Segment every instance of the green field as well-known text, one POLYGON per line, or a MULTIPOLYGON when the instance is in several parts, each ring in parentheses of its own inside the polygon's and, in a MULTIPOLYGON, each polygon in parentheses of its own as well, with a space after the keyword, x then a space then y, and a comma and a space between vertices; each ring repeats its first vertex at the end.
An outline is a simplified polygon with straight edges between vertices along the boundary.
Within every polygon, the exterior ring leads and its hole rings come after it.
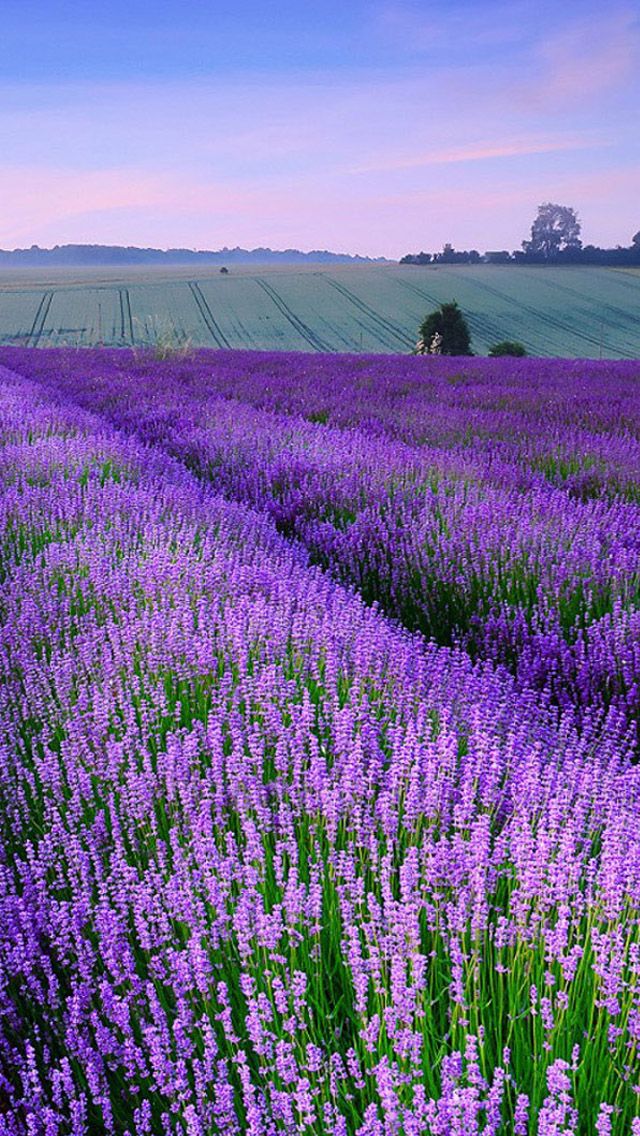
POLYGON ((629 270, 582 267, 531 268, 488 266, 339 266, 232 268, 226 278, 216 269, 188 269, 125 269, 16 270, 0 272, 0 342, 38 346, 77 345, 143 346, 170 340, 191 342, 195 346, 335 352, 409 352, 416 341, 418 325, 426 313, 442 301, 457 299, 469 322, 474 352, 485 355, 491 344, 504 339, 521 340, 531 354, 542 356, 640 358, 640 273, 629 270))

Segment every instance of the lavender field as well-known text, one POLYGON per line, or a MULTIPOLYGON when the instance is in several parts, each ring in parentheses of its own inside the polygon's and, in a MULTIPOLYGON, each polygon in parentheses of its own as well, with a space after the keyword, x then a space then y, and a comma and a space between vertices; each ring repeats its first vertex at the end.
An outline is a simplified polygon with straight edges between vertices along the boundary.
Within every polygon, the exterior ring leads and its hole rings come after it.
POLYGON ((341 1136, 570 1136, 640 1136, 640 416, 640 362, 195 352, 161 361, 147 352, 4 349, 0 350, 1 551, 0 742, 0 1136, 326 1134, 341 1136))

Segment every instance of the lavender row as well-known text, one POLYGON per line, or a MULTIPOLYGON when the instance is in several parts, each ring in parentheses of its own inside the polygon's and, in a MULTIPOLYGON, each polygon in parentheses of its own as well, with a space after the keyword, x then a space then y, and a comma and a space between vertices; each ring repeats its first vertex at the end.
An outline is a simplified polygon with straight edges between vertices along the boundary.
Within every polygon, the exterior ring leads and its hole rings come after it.
POLYGON ((640 364, 557 360, 405 359, 346 357, 336 360, 277 355, 245 355, 241 367, 232 353, 216 357, 212 368, 210 353, 201 352, 180 369, 184 381, 215 397, 221 396, 244 400, 257 408, 297 414, 309 420, 365 429, 367 433, 439 450, 444 458, 454 455, 458 465, 472 475, 524 490, 554 485, 581 499, 619 494, 637 501, 640 471, 640 364))
POLYGON ((487 667, 474 667, 462 653, 430 647, 404 633, 318 572, 259 515, 215 496, 161 452, 121 436, 89 413, 48 400, 34 385, 0 372, 3 613, 0 646, 0 1123, 1 1136, 185 1133, 331 1133, 340 1136, 445 1136, 460 1132, 560 1134, 586 1128, 637 1136, 639 1107, 636 1053, 640 1032, 640 778, 614 720, 577 731, 572 714, 558 714, 487 667))
MULTIPOLYGON (((582 499, 619 493, 636 501, 640 470, 640 363, 527 359, 470 359, 343 356, 328 358, 296 354, 204 351, 157 366, 152 355, 117 351, 83 352, 80 369, 85 376, 110 377, 122 371, 135 373, 138 384, 153 383, 157 370, 168 371, 187 389, 210 398, 230 398, 263 409, 347 428, 359 427, 369 434, 435 449, 445 459, 453 453, 459 466, 474 476, 526 490, 553 485, 582 499)), ((67 366, 74 372, 79 360, 72 353, 2 349, 11 366, 32 373, 57 375, 67 366)))
MULTIPOLYGON (((622 472, 605 481, 607 491, 585 500, 536 476, 527 483, 521 462, 502 462, 500 478, 481 437, 465 449, 409 444, 388 434, 307 421, 301 415, 259 408, 219 394, 231 383, 229 357, 209 354, 167 365, 100 352, 87 356, 47 357, 30 364, 48 388, 83 402, 120 427, 174 455, 227 496, 247 503, 270 516, 284 533, 297 537, 314 560, 407 626, 442 644, 459 644, 474 655, 510 667, 521 685, 548 690, 560 705, 581 707, 584 713, 611 706, 631 723, 640 717, 640 619, 637 610, 640 587, 640 505, 617 495, 622 472)), ((572 417, 584 419, 592 400, 594 420, 612 430, 618 423, 617 448, 635 453, 630 431, 638 396, 629 397, 623 421, 623 398, 633 385, 629 364, 606 365, 619 384, 607 403, 592 388, 593 363, 581 389, 572 366, 577 394, 572 417)), ((520 401, 540 418, 552 383, 548 372, 534 396, 537 363, 525 387, 526 372, 496 377, 493 400, 520 401)), ((283 376, 283 363, 247 356, 233 364, 239 392, 256 402, 259 376, 276 367, 275 385, 283 376)), ((311 398, 305 357, 283 383, 280 403, 311 398)), ((344 392, 352 361, 331 361, 323 366, 341 377, 335 402, 344 416, 350 394, 344 392)), ((424 375, 423 360, 402 360, 402 367, 417 389, 424 375)), ((486 414, 484 432, 505 433, 499 416, 486 414)), ((487 388, 487 364, 477 361, 470 375, 487 388)), ((429 391, 446 389, 449 375, 430 374, 429 391)), ((390 398, 388 377, 382 394, 372 394, 373 401, 390 398)), ((553 416, 546 444, 553 446, 556 430, 553 416)), ((351 396, 358 416, 357 371, 351 396)), ((554 415, 562 404, 556 376, 554 415)), ((632 480, 635 466, 630 458, 623 475, 632 480)), ((570 386, 562 395, 570 409, 573 405, 570 386)))

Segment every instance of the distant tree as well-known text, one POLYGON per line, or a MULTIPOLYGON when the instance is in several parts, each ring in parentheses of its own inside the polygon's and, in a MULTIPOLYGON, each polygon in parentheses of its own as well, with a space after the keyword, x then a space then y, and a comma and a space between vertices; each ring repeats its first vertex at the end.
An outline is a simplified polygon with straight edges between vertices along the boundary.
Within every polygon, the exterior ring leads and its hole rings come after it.
POLYGON ((452 356, 467 356, 472 354, 470 333, 466 320, 457 303, 454 301, 441 304, 439 308, 428 315, 422 323, 419 330, 420 340, 424 346, 424 353, 430 353, 433 344, 437 344, 437 353, 452 356))
MULTIPOLYGON (((465 250, 456 250, 451 243, 446 243, 441 252, 432 254, 423 251, 416 254, 407 254, 400 259, 399 263, 403 265, 450 264, 480 264, 483 258, 481 254, 477 249, 465 250)), ((508 253, 504 255, 509 257, 508 253)))
POLYGON ((400 259, 399 263, 402 265, 410 264, 411 265, 419 265, 430 264, 432 261, 432 254, 422 251, 417 254, 407 254, 400 259))
POLYGON ((517 341, 502 341, 491 346, 488 353, 490 357, 499 357, 504 356, 519 357, 523 357, 527 355, 527 351, 523 344, 517 341))
POLYGON ((460 264, 479 263, 481 260, 481 254, 475 249, 469 250, 456 250, 451 243, 446 243, 443 247, 442 252, 434 255, 434 261, 440 264, 460 264))
POLYGON ((632 247, 640 249, 640 230, 632 237, 632 247))
POLYGON ((545 260, 552 260, 561 252, 568 250, 579 250, 582 246, 580 238, 581 227, 575 210, 570 207, 547 202, 539 206, 537 214, 531 228, 531 240, 521 242, 525 254, 545 260))
POLYGON ((227 267, 224 266, 220 268, 220 274, 227 275, 229 274, 229 271, 227 267))

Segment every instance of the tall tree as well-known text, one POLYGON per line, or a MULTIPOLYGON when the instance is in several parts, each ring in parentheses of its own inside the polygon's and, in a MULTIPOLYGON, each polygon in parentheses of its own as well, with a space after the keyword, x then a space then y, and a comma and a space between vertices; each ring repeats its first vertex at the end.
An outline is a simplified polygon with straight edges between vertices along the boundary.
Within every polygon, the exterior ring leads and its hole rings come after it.
POLYGON ((522 242, 524 252, 529 255, 540 256, 547 260, 555 258, 559 252, 570 249, 579 250, 582 246, 580 236, 581 227, 575 210, 570 207, 548 202, 539 206, 537 214, 531 228, 531 240, 522 242))

